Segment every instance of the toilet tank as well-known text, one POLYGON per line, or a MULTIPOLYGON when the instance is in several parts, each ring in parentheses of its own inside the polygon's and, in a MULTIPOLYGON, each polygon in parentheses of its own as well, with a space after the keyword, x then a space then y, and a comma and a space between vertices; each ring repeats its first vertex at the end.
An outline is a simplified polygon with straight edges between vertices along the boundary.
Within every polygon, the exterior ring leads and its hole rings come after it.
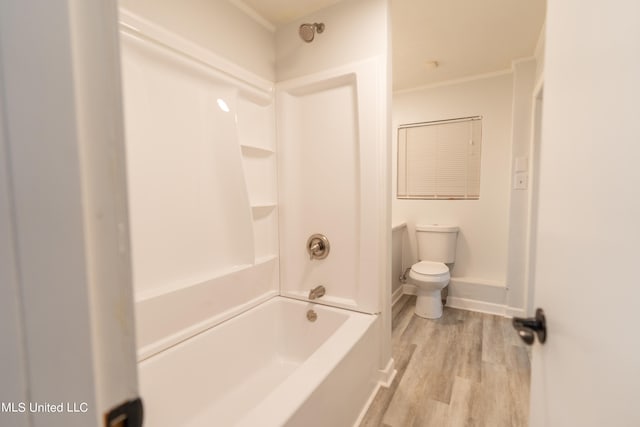
POLYGON ((418 254, 419 261, 430 261, 446 263, 451 263, 455 261, 456 244, 457 236, 459 228, 457 226, 433 224, 416 225, 416 234, 418 254))

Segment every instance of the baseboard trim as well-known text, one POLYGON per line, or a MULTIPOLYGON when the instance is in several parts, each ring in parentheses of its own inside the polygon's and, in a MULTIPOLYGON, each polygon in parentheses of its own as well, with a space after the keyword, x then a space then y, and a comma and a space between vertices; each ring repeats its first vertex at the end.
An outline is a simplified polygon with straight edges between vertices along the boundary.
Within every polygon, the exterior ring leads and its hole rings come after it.
POLYGON ((407 286, 405 285, 400 285, 392 295, 392 306, 396 304, 398 301, 406 292, 404 292, 404 286, 407 286))
POLYGON ((370 395, 352 427, 359 427, 364 419, 369 409, 378 392, 382 385, 378 382, 374 387, 370 395))
POLYGON ((397 371, 395 368, 395 362, 393 358, 390 358, 385 368, 378 371, 379 374, 377 382, 365 404, 357 418, 355 423, 354 423, 353 427, 358 427, 361 423, 364 418, 378 391, 382 387, 388 388, 391 384, 397 373, 397 371))
POLYGON ((479 312, 497 315, 505 316, 506 312, 506 306, 497 304, 480 301, 449 296, 447 299, 447 306, 453 308, 462 309, 479 312))
POLYGON ((514 317, 526 317, 526 313, 524 309, 517 308, 515 307, 511 307, 507 306, 505 309, 505 317, 513 318, 514 317))
POLYGON ((411 284, 404 284, 403 283, 402 288, 404 294, 413 295, 417 295, 417 288, 415 285, 411 284))
MULTIPOLYGON (((517 317, 525 317, 526 315, 525 310, 516 307, 512 307, 502 304, 498 304, 474 299, 457 297, 449 295, 447 298, 446 306, 454 308, 503 316, 508 318, 517 317)), ((415 285, 411 284, 403 284, 400 289, 402 290, 402 294, 413 295, 417 295, 417 289, 415 285)), ((401 297, 395 295, 399 292, 397 290, 394 294, 394 302, 401 297)))
POLYGON ((389 387, 395 376, 397 372, 395 368, 395 362, 393 358, 390 358, 388 363, 385 368, 379 371, 379 377, 378 382, 384 387, 389 387))

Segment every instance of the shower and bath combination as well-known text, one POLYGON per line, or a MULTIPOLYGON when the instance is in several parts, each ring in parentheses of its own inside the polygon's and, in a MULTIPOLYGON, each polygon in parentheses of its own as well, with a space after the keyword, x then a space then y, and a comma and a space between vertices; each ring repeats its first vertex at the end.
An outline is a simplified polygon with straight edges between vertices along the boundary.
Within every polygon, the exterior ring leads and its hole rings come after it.
POLYGON ((309 23, 305 23, 300 25, 299 30, 299 34, 302 40, 304 40, 307 44, 313 41, 316 33, 320 34, 324 32, 325 27, 324 23, 315 23, 311 24, 309 23))

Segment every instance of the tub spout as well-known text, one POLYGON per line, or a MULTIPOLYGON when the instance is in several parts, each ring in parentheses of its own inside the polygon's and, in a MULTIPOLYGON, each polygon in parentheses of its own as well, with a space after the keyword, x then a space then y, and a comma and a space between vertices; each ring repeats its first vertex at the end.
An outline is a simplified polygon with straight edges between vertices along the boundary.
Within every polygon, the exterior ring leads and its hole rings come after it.
POLYGON ((318 286, 310 290, 308 298, 312 300, 321 297, 325 295, 326 291, 325 287, 321 285, 318 286))

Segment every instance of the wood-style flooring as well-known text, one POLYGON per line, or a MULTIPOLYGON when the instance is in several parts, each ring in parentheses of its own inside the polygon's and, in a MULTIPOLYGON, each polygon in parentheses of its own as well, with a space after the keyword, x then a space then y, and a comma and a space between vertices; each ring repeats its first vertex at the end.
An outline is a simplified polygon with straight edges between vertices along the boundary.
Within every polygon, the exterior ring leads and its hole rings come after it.
POLYGON ((438 320, 423 319, 414 314, 415 296, 404 295, 394 306, 392 326, 393 356, 397 373, 389 388, 381 387, 377 393, 360 426, 408 427, 413 426, 457 427, 526 427, 528 418, 530 369, 530 352, 512 328, 510 319, 497 316, 445 307, 443 316, 438 320))

